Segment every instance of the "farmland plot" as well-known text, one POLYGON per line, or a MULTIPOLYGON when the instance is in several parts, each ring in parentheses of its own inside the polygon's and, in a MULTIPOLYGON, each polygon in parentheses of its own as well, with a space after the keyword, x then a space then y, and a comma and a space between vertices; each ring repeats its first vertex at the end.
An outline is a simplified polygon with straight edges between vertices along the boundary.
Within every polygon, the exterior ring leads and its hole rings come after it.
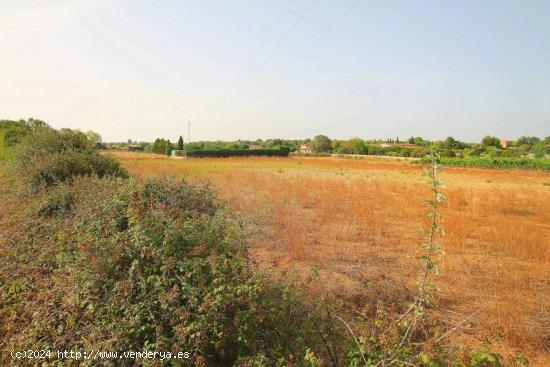
MULTIPOLYGON (((319 293, 321 285, 309 279, 312 267, 319 270, 322 287, 329 290, 336 302, 342 302, 351 313, 372 312, 380 302, 401 307, 412 296, 421 265, 417 258, 427 220, 422 201, 429 196, 429 188, 420 168, 400 159, 276 158, 172 159, 153 155, 130 153, 114 153, 131 173, 143 176, 185 176, 192 180, 209 180, 220 194, 241 214, 250 218, 251 230, 259 230, 253 248, 253 254, 260 267, 282 274, 291 274, 308 285, 303 287, 313 294, 319 293)), ((442 275, 435 280, 440 287, 438 316, 452 326, 471 314, 475 315, 450 336, 458 342, 474 346, 488 343, 503 354, 525 349, 535 365, 549 362, 550 337, 550 176, 547 172, 526 170, 500 170, 447 167, 441 175, 447 186, 444 190, 450 200, 442 209, 446 234, 443 240, 445 255, 439 261, 442 275)))

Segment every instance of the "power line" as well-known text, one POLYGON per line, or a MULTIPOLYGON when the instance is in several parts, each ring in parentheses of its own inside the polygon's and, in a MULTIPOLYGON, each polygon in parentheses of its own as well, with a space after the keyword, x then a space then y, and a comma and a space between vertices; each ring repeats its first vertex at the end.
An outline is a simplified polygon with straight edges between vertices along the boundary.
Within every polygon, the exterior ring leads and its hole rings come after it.
MULTIPOLYGON (((285 70, 277 76, 280 76, 286 73, 296 65, 305 54, 314 47, 331 31, 356 7, 362 0, 357 0, 329 26, 305 49, 303 51, 285 70)), ((272 104, 266 111, 272 110, 274 104, 272 104)), ((231 125, 232 127, 240 124, 236 123, 231 125)), ((312 4, 311 2, 306 11, 307 11, 312 4)), ((302 15, 306 14, 304 12, 302 15)))
POLYGON ((276 46, 268 56, 257 70, 256 72, 248 82, 245 86, 235 98, 237 98, 245 92, 259 74, 263 69, 263 68, 271 58, 279 49, 288 37, 305 16, 305 15, 309 10, 313 4, 315 0, 311 0, 309 4, 297 19, 288 32, 284 35, 276 46))
POLYGON ((284 71, 279 74, 279 76, 285 74, 296 65, 305 54, 314 47, 333 29, 362 1, 360 0, 356 0, 344 13, 333 22, 330 26, 325 29, 325 31, 320 34, 317 39, 313 42, 305 49, 303 51, 284 71))
MULTIPOLYGON (((314 47, 331 31, 357 6, 361 0, 357 0, 329 26, 305 49, 303 51, 300 56, 297 57, 284 71, 279 74, 279 76, 289 71, 308 51, 314 47)), ((313 2, 313 0, 306 9, 302 15, 302 18, 311 6, 313 2)), ((275 104, 272 104, 271 107, 267 108, 264 112, 271 110, 275 104)), ((235 123, 229 126, 237 126, 243 123, 235 123)), ((289 33, 294 29, 292 28, 289 33)), ((263 66, 266 62, 265 60, 263 66)), ((255 75, 259 74, 257 72, 255 75)), ((249 81, 248 85, 251 83, 249 81)), ((247 123, 251 121, 247 121, 247 123)))
POLYGON ((256 50, 241 73, 231 89, 230 93, 232 93, 238 85, 260 52, 265 46, 271 35, 282 19, 287 12, 293 0, 289 0, 285 7, 275 22, 271 27, 263 41, 256 50))

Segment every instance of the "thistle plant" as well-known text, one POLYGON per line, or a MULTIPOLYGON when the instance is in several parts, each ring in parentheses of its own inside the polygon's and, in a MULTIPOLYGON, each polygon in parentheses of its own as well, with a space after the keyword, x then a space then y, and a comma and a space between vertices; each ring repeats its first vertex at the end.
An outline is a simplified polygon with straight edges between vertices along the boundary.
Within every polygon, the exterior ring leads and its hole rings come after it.
POLYGON ((424 306, 434 301, 427 290, 432 289, 437 290, 437 287, 428 280, 431 274, 439 274, 439 269, 435 259, 438 255, 442 255, 443 251, 441 246, 436 240, 437 237, 444 236, 445 233, 442 224, 442 216, 439 208, 442 203, 447 201, 447 197, 438 190, 444 187, 444 182, 437 178, 437 172, 441 167, 438 154, 432 151, 428 156, 430 163, 430 167, 425 171, 425 175, 428 177, 431 188, 432 195, 430 199, 424 201, 424 205, 429 208, 427 213, 430 218, 429 232, 427 241, 419 245, 424 253, 420 257, 425 263, 424 269, 418 281, 418 293, 415 304, 415 313, 422 313, 424 306))
POLYGON ((444 187, 444 183, 437 178, 437 174, 441 167, 438 154, 432 151, 427 157, 430 163, 429 168, 425 170, 424 175, 428 177, 428 181, 431 187, 431 198, 424 201, 422 204, 429 208, 427 214, 430 218, 430 223, 429 230, 426 242, 422 243, 420 247, 423 253, 419 258, 425 263, 421 274, 417 282, 418 286, 418 292, 410 308, 397 320, 397 324, 403 322, 406 326, 406 330, 404 335, 399 344, 398 349, 408 341, 416 326, 418 319, 424 317, 425 311, 425 307, 434 302, 429 290, 438 290, 436 285, 430 282, 430 275, 435 274, 439 274, 439 269, 435 259, 439 255, 443 254, 442 246, 435 240, 439 237, 444 235, 444 229, 442 225, 442 216, 439 208, 442 203, 447 201, 447 197, 440 192, 440 188, 444 187), (411 315, 412 313, 412 319, 407 317, 411 315))

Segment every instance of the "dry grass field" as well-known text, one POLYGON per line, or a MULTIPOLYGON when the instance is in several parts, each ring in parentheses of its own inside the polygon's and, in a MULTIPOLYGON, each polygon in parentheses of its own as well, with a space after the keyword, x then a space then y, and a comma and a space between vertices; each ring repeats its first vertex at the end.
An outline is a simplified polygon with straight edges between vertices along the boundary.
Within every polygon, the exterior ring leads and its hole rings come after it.
MULTIPOLYGON (((413 294, 421 265, 417 257, 423 236, 420 230, 428 221, 422 201, 429 197, 430 189, 420 167, 412 166, 404 159, 276 158, 176 159, 140 153, 116 152, 117 156, 131 173, 142 176, 183 176, 193 180, 209 180, 233 208, 264 229, 253 245, 253 255, 260 267, 282 273, 295 273, 299 279, 306 279, 312 267, 317 267, 324 287, 347 305, 350 312, 367 312, 382 300, 386 304, 400 304, 413 294)), ((489 345, 504 354, 524 349, 534 365, 550 364, 550 174, 538 171, 446 168, 441 174, 449 201, 442 209, 446 234, 442 241, 446 254, 438 261, 443 274, 435 280, 440 288, 439 315, 451 327, 470 314, 476 314, 450 336, 458 343, 470 345, 489 345)), ((308 286, 308 291, 315 293, 320 287, 308 286)))

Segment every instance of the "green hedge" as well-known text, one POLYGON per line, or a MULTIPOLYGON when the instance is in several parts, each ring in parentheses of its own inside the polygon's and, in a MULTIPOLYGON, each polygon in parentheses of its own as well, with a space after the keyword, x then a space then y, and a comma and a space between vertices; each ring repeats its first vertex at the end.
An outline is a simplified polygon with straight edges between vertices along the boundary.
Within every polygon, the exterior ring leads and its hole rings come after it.
POLYGON ((247 150, 242 149, 236 150, 225 149, 215 150, 197 150, 185 152, 187 157, 196 157, 200 158, 205 157, 219 157, 242 156, 288 156, 290 151, 288 148, 282 148, 280 149, 269 149, 247 150))
MULTIPOLYGON (((472 167, 497 168, 507 169, 510 168, 539 169, 546 170, 550 170, 550 159, 540 158, 501 157, 467 157, 461 158, 441 157, 440 162, 445 165, 451 166, 472 167)), ((423 158, 423 159, 414 161, 413 163, 429 163, 429 159, 423 158)))
POLYGON ((307 153, 293 152, 289 154, 294 157, 329 157, 332 155, 329 153, 307 153))

